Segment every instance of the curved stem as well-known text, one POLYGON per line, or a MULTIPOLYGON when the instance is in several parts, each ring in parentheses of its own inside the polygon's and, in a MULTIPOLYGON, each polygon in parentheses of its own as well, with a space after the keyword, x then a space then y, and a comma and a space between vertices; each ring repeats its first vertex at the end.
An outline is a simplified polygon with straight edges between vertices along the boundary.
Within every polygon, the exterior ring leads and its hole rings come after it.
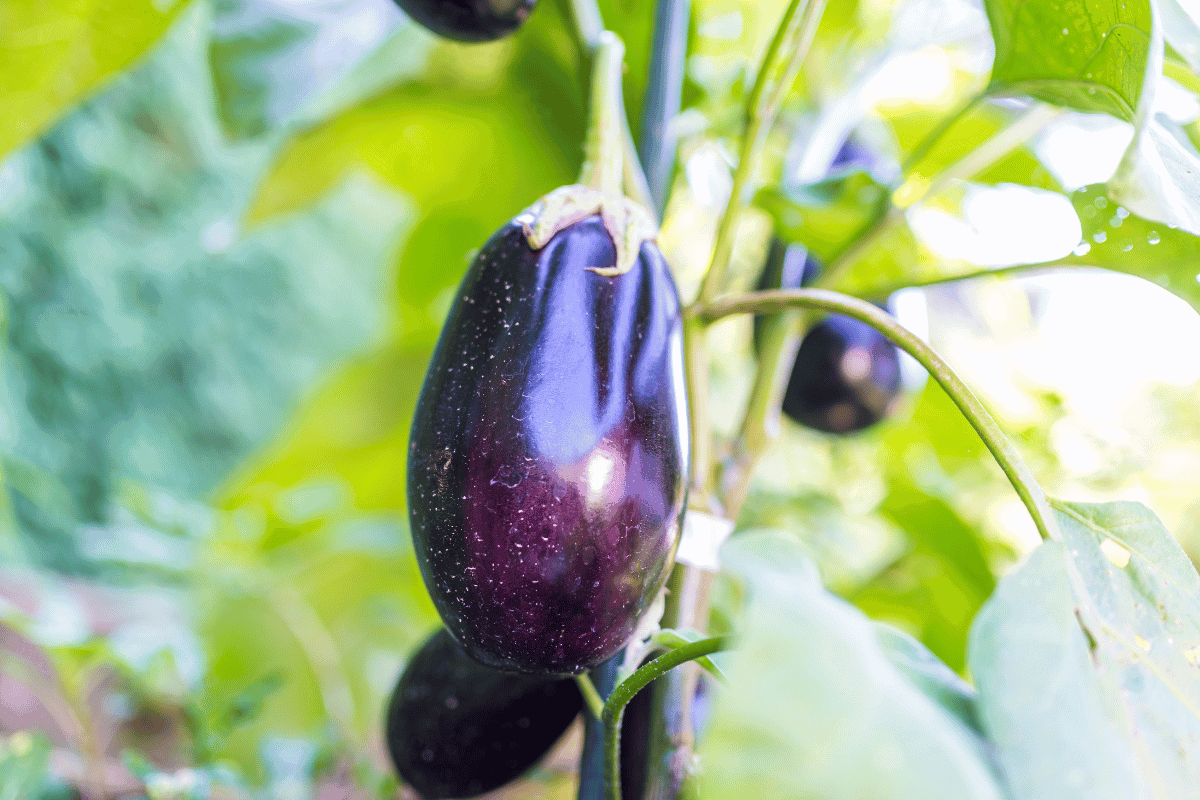
POLYGON ((601 31, 594 52, 591 92, 591 107, 585 152, 585 161, 580 174, 579 183, 609 194, 621 194, 624 165, 625 130, 623 124, 624 111, 621 92, 624 52, 624 46, 619 37, 609 31, 601 31))
POLYGON ((604 765, 605 781, 609 800, 621 800, 620 769, 620 729, 625 707, 637 693, 654 680, 677 666, 727 648, 729 641, 728 637, 712 637, 674 649, 654 659, 636 671, 616 687, 605 704, 602 718, 605 728, 605 761, 604 765))
POLYGON ((658 0, 655 17, 654 37, 651 52, 648 81, 643 102, 641 147, 642 163, 653 204, 651 208, 661 217, 665 208, 666 195, 675 160, 676 140, 672 125, 680 110, 691 0, 658 0))
POLYGON ((709 322, 740 313, 768 313, 790 308, 805 308, 846 315, 870 325, 917 360, 943 388, 979 435, 1026 506, 1043 539, 1057 539, 1056 528, 1046 495, 1015 448, 980 401, 944 360, 923 341, 898 323, 892 316, 868 302, 839 293, 816 289, 800 289, 749 293, 719 299, 698 310, 697 316, 709 322))

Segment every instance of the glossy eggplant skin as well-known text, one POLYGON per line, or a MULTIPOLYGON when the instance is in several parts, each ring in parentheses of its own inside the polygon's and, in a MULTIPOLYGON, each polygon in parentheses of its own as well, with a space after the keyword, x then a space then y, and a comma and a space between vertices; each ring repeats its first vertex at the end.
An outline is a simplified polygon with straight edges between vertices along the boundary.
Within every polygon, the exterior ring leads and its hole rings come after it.
POLYGON ((669 574, 678 542, 689 459, 688 422, 682 363, 682 328, 677 290, 663 256, 652 242, 642 243, 634 266, 625 274, 605 278, 588 267, 612 267, 617 255, 600 217, 591 215, 559 231, 542 250, 531 250, 519 221, 509 222, 486 243, 465 275, 431 361, 414 417, 408 464, 408 495, 412 537, 425 584, 447 628, 473 659, 497 669, 545 675, 579 674, 618 652, 669 574))
POLYGON ((470 43, 492 41, 510 35, 522 26, 532 11, 538 0, 395 0, 397 4, 412 19, 439 36, 457 41, 470 43))
POLYGON ((801 342, 782 403, 783 412, 797 422, 813 429, 832 434, 847 434, 860 431, 877 423, 887 415, 901 388, 900 358, 897 348, 874 328, 855 319, 840 315, 831 315, 812 327, 801 342))
POLYGON ((582 697, 573 679, 549 679, 503 673, 479 665, 462 651, 445 629, 438 629, 411 658, 395 686, 386 714, 386 743, 399 776, 428 800, 475 797, 511 782, 532 767, 562 735, 582 708, 582 697))

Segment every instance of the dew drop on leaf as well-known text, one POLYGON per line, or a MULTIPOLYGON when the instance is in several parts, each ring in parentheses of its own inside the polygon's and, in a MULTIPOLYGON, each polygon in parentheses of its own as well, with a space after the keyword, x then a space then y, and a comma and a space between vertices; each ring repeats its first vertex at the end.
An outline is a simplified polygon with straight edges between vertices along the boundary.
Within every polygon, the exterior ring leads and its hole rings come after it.
POLYGON ((1093 234, 1093 241, 1099 244, 1105 242, 1107 238, 1107 234, 1103 231, 1100 231, 1093 234))
POLYGON ((1156 245, 1162 240, 1157 232, 1153 230, 1148 233, 1147 242, 1151 245, 1156 245))

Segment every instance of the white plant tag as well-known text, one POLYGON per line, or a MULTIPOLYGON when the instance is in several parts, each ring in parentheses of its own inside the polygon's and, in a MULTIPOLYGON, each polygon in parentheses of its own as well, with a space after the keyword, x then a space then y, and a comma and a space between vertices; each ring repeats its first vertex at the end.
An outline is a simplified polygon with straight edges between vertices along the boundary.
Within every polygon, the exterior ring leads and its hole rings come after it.
POLYGON ((694 567, 715 571, 719 569, 718 550, 735 528, 733 521, 694 510, 689 510, 685 514, 681 539, 676 556, 676 561, 694 567))

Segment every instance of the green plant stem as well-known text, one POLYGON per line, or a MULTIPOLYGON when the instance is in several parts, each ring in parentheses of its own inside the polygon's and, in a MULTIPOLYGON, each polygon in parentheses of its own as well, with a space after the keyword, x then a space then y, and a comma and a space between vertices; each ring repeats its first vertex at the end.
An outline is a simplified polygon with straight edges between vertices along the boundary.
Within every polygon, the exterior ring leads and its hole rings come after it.
POLYGON ((593 58, 590 104, 591 108, 585 150, 585 160, 578 182, 608 194, 620 194, 624 175, 625 147, 626 136, 623 124, 623 100, 621 92, 624 52, 624 45, 616 35, 608 31, 602 31, 599 35, 593 58))
POLYGON ((1043 539, 1057 539, 1056 528, 1046 495, 1019 454, 982 403, 941 357, 922 340, 902 326, 889 314, 868 302, 835 292, 817 289, 799 289, 757 292, 721 298, 699 309, 697 315, 709 323, 739 313, 770 313, 789 308, 803 308, 846 315, 870 325, 917 360, 943 388, 979 435, 1007 477, 1028 510, 1043 539))
MULTIPOLYGON (((591 163, 600 155, 592 151, 592 139, 598 136, 596 114, 601 96, 597 91, 598 73, 608 66, 602 64, 600 51, 611 38, 621 42, 613 33, 605 30, 601 14, 595 0, 560 0, 566 5, 565 14, 571 21, 578 45, 584 54, 593 58, 592 73, 591 118, 589 122, 589 135, 584 170, 587 179, 581 178, 580 182, 592 186, 591 163)), ((605 95, 611 95, 610 86, 615 86, 615 100, 610 96, 607 101, 606 115, 614 117, 619 133, 611 140, 620 142, 621 158, 619 164, 622 180, 618 185, 623 185, 625 193, 654 214, 655 205, 634 143, 621 91, 620 72, 615 77, 611 74, 603 76, 605 95)), ((610 120, 606 118, 603 124, 608 125, 610 120)))
POLYGON ((605 28, 600 12, 595 0, 566 0, 569 10, 568 15, 571 19, 578 38, 585 50, 592 51, 599 45, 600 35, 604 32, 605 28))
POLYGON ((692 0, 658 0, 656 7, 654 34, 649 67, 649 75, 643 103, 641 147, 642 167, 648 181, 648 189, 652 199, 652 209, 661 217, 665 208, 667 189, 675 163, 676 141, 672 125, 680 109, 686 56, 688 27, 692 0))
POLYGON ((772 317, 765 327, 755 378, 739 430, 722 470, 720 485, 721 494, 729 519, 736 519, 747 496, 755 466, 780 430, 781 403, 794 362, 799 332, 807 325, 803 315, 793 312, 772 317))
MULTIPOLYGON (((731 192, 719 224, 712 256, 698 293, 701 301, 710 299, 723 285, 733 251, 739 219, 749 199, 749 193, 768 136, 780 106, 800 70, 824 10, 826 0, 791 0, 764 56, 744 113, 745 130, 731 192), (782 53, 790 53, 783 68, 776 67, 782 53)), ((652 769, 647 800, 674 800, 685 778, 692 751, 691 708, 697 675, 685 675, 670 683, 656 699, 654 721, 657 731, 652 741, 652 769)), ((706 326, 685 322, 685 364, 691 408, 692 471, 690 507, 721 515, 722 510, 712 490, 713 466, 707 400, 710 387, 706 326)), ((695 602, 687 607, 682 603, 672 604, 664 616, 664 625, 678 627, 682 619, 691 620, 689 627, 705 628, 708 608, 708 591, 713 576, 687 565, 677 565, 671 584, 696 586, 695 602)))
POLYGON ((685 375, 687 380, 691 449, 691 473, 689 506, 712 512, 711 478, 712 474, 712 449, 708 403, 709 385, 707 335, 706 327, 697 320, 684 320, 685 375))
POLYGON ((605 704, 602 717, 605 728, 605 756, 604 771, 608 800, 621 800, 620 761, 620 730, 625 707, 637 693, 654 680, 675 667, 726 648, 729 642, 728 637, 713 637, 683 646, 667 652, 644 665, 616 687, 605 704))
POLYGON ((729 200, 719 224, 712 257, 699 291, 700 302, 707 302, 722 289, 732 256, 739 219, 749 199, 750 190, 765 145, 781 104, 802 65, 824 9, 826 0, 792 0, 765 55, 746 107, 746 126, 729 200), (773 81, 775 65, 780 53, 790 49, 790 55, 779 80, 773 81))
MULTIPOLYGON (((584 739, 579 768, 579 782, 577 800, 605 800, 605 790, 604 770, 606 731, 602 716, 603 701, 612 693, 624 657, 624 653, 619 653, 592 669, 585 679, 598 705, 584 719, 584 739)), ((593 700, 587 700, 590 706, 593 700)))
MULTIPOLYGON (((677 797, 687 777, 695 741, 691 709, 701 675, 697 665, 688 663, 672 671, 653 688, 656 712, 652 718, 648 746, 648 763, 653 766, 648 775, 643 800, 666 800, 677 797)), ((671 576, 664 618, 672 620, 670 627, 698 629, 704 627, 715 573, 704 569, 678 563, 671 576)))
POLYGON ((586 674, 574 676, 576 682, 584 699, 585 705, 594 718, 600 719, 603 708, 604 702, 592 681, 586 674))
POLYGON ((641 165, 624 106, 620 108, 623 140, 623 182, 626 195, 636 201, 652 214, 657 223, 661 218, 661 212, 657 208, 646 177, 641 165))
POLYGON ((1030 109, 1007 126, 953 163, 930 180, 911 179, 893 193, 893 202, 887 209, 869 228, 827 265, 814 282, 814 286, 823 287, 837 286, 847 271, 864 257, 906 220, 906 211, 926 199, 937 196, 953 182, 969 179, 1007 155, 1025 142, 1063 112, 1058 108, 1040 103, 1030 109))

